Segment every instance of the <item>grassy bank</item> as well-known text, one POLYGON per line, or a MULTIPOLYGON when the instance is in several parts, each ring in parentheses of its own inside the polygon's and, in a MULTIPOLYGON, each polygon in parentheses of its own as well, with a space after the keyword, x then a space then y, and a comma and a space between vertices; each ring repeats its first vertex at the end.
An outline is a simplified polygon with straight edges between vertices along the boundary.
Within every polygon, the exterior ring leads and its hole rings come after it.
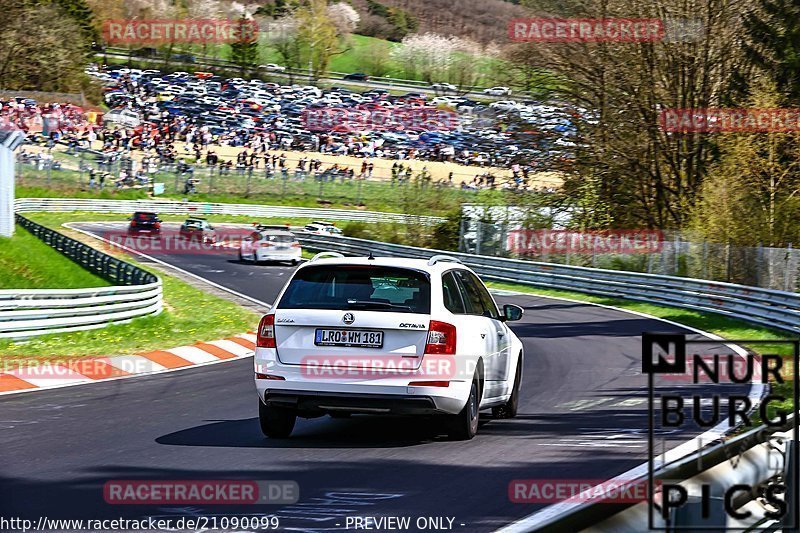
MULTIPOLYGON (((460 208, 462 202, 485 203, 486 198, 496 196, 503 191, 465 191, 455 188, 416 187, 412 185, 396 186, 383 182, 341 182, 320 184, 312 181, 304 182, 290 182, 284 187, 280 180, 259 180, 253 184, 250 193, 246 193, 246 186, 218 188, 210 192, 207 187, 199 187, 197 193, 187 195, 179 188, 176 193, 174 177, 163 180, 167 187, 166 193, 154 198, 168 200, 180 200, 187 198, 194 202, 208 202, 252 204, 320 208, 351 209, 386 212, 438 215, 443 215, 460 208)), ((86 183, 81 182, 77 173, 62 173, 56 181, 54 172, 50 182, 43 176, 31 176, 30 172, 21 176, 16 193, 17 197, 64 197, 118 199, 145 199, 150 197, 145 190, 116 190, 108 186, 102 191, 91 191, 86 183)))
POLYGON ((109 286, 109 282, 102 278, 87 271, 40 240, 18 225, 12 238, 0 238, 0 289, 26 289, 81 288, 109 286))
MULTIPOLYGON (((201 341, 214 340, 253 330, 256 326, 259 318, 258 314, 227 300, 211 294, 124 256, 124 259, 160 276, 163 282, 164 310, 160 315, 135 319, 129 323, 114 325, 95 330, 37 337, 24 341, 0 341, 0 357, 7 359, 35 359, 69 357, 108 356, 130 354, 191 344, 201 341)), ((61 223, 73 220, 72 213, 40 213, 29 216, 40 223, 66 233, 70 232, 60 227, 61 223)), ((64 258, 72 266, 73 271, 92 276, 64 258)), ((20 263, 19 258, 35 254, 16 255, 16 262, 20 263)), ((105 215, 112 219, 119 220, 119 215, 105 215)), ((0 243, 0 253, 8 249, 0 243)), ((56 261, 62 256, 54 251, 56 261)), ((63 283, 55 283, 55 287, 64 287, 63 283)), ((104 217, 94 216, 87 219, 100 219, 104 217)))
MULTIPOLYGON (((100 213, 76 211, 64 213, 49 213, 45 212, 25 213, 25 217, 38 223, 64 232, 66 230, 60 227, 63 223, 72 222, 116 222, 127 223, 128 214, 122 213, 100 213)), ((218 223, 226 223, 249 224, 253 223, 272 224, 287 224, 295 226, 305 225, 311 219, 286 217, 280 218, 250 217, 231 215, 211 215, 206 217, 211 224, 218 223)), ((186 220, 187 215, 158 214, 160 218, 166 222, 182 222, 186 220)))

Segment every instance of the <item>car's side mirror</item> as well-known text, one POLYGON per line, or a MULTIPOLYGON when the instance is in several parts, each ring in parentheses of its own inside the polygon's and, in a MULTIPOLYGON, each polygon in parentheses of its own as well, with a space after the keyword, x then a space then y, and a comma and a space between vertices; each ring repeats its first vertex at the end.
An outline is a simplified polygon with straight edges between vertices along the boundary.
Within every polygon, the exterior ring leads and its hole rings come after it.
POLYGON ((503 314, 506 321, 520 321, 525 311, 521 307, 511 304, 507 304, 503 306, 503 314))

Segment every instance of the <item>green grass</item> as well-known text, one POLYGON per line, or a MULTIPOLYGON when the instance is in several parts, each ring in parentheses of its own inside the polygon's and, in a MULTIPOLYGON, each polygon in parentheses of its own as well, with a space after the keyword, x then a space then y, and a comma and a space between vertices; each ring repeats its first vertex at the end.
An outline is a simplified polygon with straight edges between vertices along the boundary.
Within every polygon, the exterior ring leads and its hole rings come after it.
MULTIPOLYGON (((487 286, 493 289, 514 291, 528 294, 570 299, 584 302, 611 306, 623 309, 647 314, 659 318, 668 320, 715 334, 725 339, 740 341, 757 340, 776 340, 793 338, 792 334, 775 329, 758 326, 748 322, 713 313, 703 313, 686 309, 586 294, 577 292, 548 289, 516 284, 496 282, 488 282, 487 286)), ((772 420, 776 415, 779 408, 790 412, 797 409, 792 398, 793 380, 787 380, 782 383, 772 383, 772 394, 788 398, 782 402, 770 402, 767 416, 772 420)), ((763 354, 773 354, 782 356, 788 374, 792 365, 792 347, 787 344, 748 344, 744 342, 742 346, 756 353, 763 354)), ((756 410, 753 414, 753 425, 761 424, 761 419, 756 410)))
POLYGON ((12 238, 0 238, 0 289, 32 289, 101 287, 111 285, 105 279, 86 270, 43 242, 18 225, 12 238))
MULTIPOLYGON (((65 222, 127 222, 127 213, 100 213, 76 211, 77 212, 59 213, 40 212, 30 213, 25 213, 25 217, 40 224, 57 229, 63 232, 64 228, 59 227, 65 222)), ((218 223, 228 223, 249 224, 258 222, 264 224, 288 224, 294 226, 305 225, 313 219, 303 218, 272 218, 229 215, 208 215, 207 219, 211 224, 218 223)), ((184 222, 188 215, 180 215, 160 214, 159 217, 166 222, 184 222)))
MULTIPOLYGON (((235 174, 211 178, 197 174, 202 179, 197 193, 187 196, 194 202, 240 203, 304 207, 319 207, 444 216, 459 209, 463 202, 491 205, 529 205, 542 196, 535 193, 520 193, 511 191, 483 189, 477 191, 463 190, 458 187, 419 186, 414 184, 394 185, 388 181, 352 181, 318 182, 312 179, 301 181, 265 178, 254 175, 250 180, 250 193, 246 194, 248 177, 235 174)), ((18 180, 16 197, 64 197, 118 199, 149 199, 148 193, 141 189, 117 190, 108 186, 102 191, 88 189, 88 176, 74 171, 53 171, 49 179, 43 171, 24 168, 18 180)), ((165 183, 166 193, 155 198, 161 199, 180 200, 187 197, 183 192, 183 181, 170 173, 160 173, 156 181, 165 183)))
MULTIPOLYGON (((133 263, 161 277, 164 291, 164 310, 160 315, 135 319, 129 323, 113 325, 101 329, 37 337, 24 341, 0 341, 0 358, 20 360, 122 355, 169 348, 222 338, 252 330, 256 327, 259 315, 226 299, 211 295, 180 280, 125 257, 126 261, 133 263)), ((0 278, 7 283, 9 268, 19 268, 19 257, 33 258, 39 263, 39 257, 45 258, 45 252, 52 252, 43 263, 55 265, 65 262, 71 266, 70 275, 92 279, 91 283, 78 284, 74 280, 71 286, 109 285, 102 280, 95 281, 92 276, 25 231, 26 238, 15 250, 0 244, 0 258, 15 258, 15 262, 3 261, 5 267, 0 278), (40 246, 48 249, 31 253, 31 247, 40 246)), ((63 231, 60 225, 71 220, 120 220, 120 215, 107 214, 103 215, 79 213, 33 213, 25 215, 43 225, 63 231)), ((59 278, 62 269, 53 267, 52 287, 65 288, 70 282, 69 278, 59 278)))
POLYGON ((124 355, 193 344, 200 341, 215 340, 253 330, 257 326, 259 315, 227 300, 209 294, 175 278, 140 265, 138 265, 157 274, 163 279, 164 302, 165 308, 160 315, 135 319, 127 324, 117 324, 94 330, 36 337, 24 342, 0 341, 0 358, 18 360, 124 355))

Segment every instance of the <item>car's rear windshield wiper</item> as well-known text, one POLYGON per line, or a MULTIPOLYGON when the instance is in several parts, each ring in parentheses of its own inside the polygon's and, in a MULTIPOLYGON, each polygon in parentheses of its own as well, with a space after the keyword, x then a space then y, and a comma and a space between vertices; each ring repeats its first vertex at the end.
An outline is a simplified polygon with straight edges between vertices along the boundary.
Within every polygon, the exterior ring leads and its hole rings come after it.
POLYGON ((347 308, 370 308, 393 309, 398 309, 411 311, 411 307, 406 305, 394 304, 386 302, 382 302, 366 300, 347 300, 347 308))

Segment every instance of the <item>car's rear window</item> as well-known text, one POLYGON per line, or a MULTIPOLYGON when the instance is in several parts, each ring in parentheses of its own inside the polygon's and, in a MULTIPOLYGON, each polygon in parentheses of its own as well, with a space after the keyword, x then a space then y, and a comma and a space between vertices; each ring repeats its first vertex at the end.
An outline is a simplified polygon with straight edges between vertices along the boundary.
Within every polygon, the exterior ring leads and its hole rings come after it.
POLYGON ((142 213, 140 212, 135 215, 137 220, 144 220, 151 221, 156 219, 157 215, 154 213, 142 213))
POLYGON ((321 265, 307 267, 299 270, 291 282, 279 304, 279 308, 290 309, 362 310, 430 314, 430 281, 426 273, 400 268, 376 266, 335 266, 321 265))
POLYGON ((279 234, 266 234, 261 238, 267 242, 282 243, 292 243, 296 240, 293 235, 279 234))

